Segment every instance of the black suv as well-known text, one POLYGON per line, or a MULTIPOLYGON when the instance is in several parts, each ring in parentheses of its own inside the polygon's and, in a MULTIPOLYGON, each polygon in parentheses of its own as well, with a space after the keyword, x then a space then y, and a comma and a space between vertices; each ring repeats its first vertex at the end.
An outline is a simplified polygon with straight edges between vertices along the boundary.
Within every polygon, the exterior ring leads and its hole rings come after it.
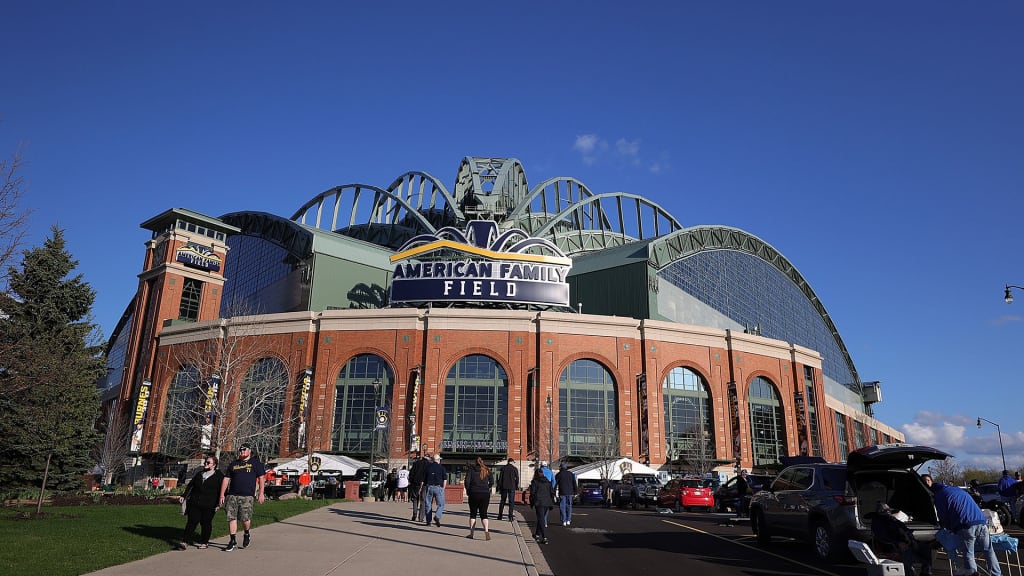
MULTIPOLYGON (((717 512, 721 512, 736 511, 738 505, 736 484, 738 478, 734 476, 715 490, 715 506, 717 512)), ((770 484, 774 477, 772 476, 756 474, 747 474, 747 480, 749 488, 749 493, 745 496, 748 498, 753 494, 758 492, 770 484)))
POLYGON ((651 474, 628 473, 624 474, 612 493, 612 503, 619 508, 629 505, 636 510, 639 504, 646 506, 657 503, 660 487, 660 483, 655 475, 651 474))
POLYGON ((945 460, 949 455, 934 448, 904 444, 887 444, 865 447, 850 453, 846 463, 826 463, 819 458, 782 459, 785 466, 789 460, 797 461, 782 470, 772 484, 753 496, 750 505, 751 528, 760 543, 768 543, 773 535, 782 535, 810 541, 817 556, 824 560, 838 560, 845 557, 849 538, 871 543, 870 517, 882 502, 907 514, 911 519, 907 524, 918 541, 933 541, 939 526, 931 492, 914 468, 930 460, 945 460))

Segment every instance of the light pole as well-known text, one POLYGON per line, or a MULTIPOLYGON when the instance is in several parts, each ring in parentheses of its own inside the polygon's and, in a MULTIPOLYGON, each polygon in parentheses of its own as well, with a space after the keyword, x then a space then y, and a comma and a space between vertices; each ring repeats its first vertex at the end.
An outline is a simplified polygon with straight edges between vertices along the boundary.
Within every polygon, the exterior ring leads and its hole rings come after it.
POLYGON ((375 443, 377 427, 377 411, 378 395, 381 384, 381 379, 377 376, 372 383, 374 391, 373 396, 371 425, 370 436, 370 458, 368 474, 368 500, 372 502, 376 499, 373 488, 375 451, 375 443))
POLYGON ((978 417, 977 420, 977 427, 980 429, 982 426, 982 421, 987 422, 993 425, 997 428, 997 434, 999 437, 999 441, 1001 457, 1002 458, 1003 470, 1007 470, 1005 461, 1005 457, 1003 449, 1003 445, 1001 437, 1001 430, 999 424, 984 418, 978 417))
POLYGON ((1024 287, 1013 285, 1005 284, 1004 301, 1008 304, 1013 304, 1014 299, 1011 293, 1011 288, 1020 290, 1024 290, 1024 287))
POLYGON ((552 447, 553 435, 552 403, 550 394, 548 394, 546 400, 546 404, 548 416, 548 462, 551 466, 553 449, 552 447))

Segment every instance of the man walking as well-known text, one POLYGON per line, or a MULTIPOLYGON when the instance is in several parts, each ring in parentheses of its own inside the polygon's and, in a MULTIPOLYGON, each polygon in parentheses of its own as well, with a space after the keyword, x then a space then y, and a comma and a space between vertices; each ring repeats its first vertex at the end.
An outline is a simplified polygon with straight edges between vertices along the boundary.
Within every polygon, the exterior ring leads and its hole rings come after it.
POLYGON ((445 505, 445 499, 444 490, 446 486, 446 474, 444 469, 440 462, 441 458, 440 454, 435 454, 432 461, 427 465, 425 479, 425 492, 423 512, 426 526, 430 526, 432 514, 434 522, 437 527, 441 527, 441 519, 445 505), (435 501, 437 504, 437 510, 432 512, 432 507, 435 501))
POLYGON ((578 489, 576 478, 574 474, 568 470, 565 462, 561 462, 559 466, 560 470, 556 475, 556 484, 559 497, 559 506, 560 514, 563 526, 571 526, 571 520, 573 501, 578 489))
POLYGON ((509 458, 506 464, 502 467, 499 487, 500 493, 499 513, 497 519, 502 521, 506 498, 508 502, 508 515, 511 522, 515 522, 514 511, 515 492, 519 489, 519 471, 513 458, 509 458))
POLYGON ((243 443, 239 450, 238 458, 229 464, 220 491, 220 506, 225 509, 229 524, 229 543, 225 551, 233 551, 237 548, 236 537, 238 521, 242 520, 244 531, 242 548, 247 548, 250 544, 251 519, 255 500, 262 504, 265 500, 264 493, 265 472, 263 464, 253 456, 251 446, 243 443))
POLYGON ((423 520, 423 504, 424 496, 423 487, 426 477, 426 468, 431 460, 429 451, 424 458, 417 451, 416 459, 413 463, 410 470, 409 496, 412 508, 412 521, 418 521, 423 520))

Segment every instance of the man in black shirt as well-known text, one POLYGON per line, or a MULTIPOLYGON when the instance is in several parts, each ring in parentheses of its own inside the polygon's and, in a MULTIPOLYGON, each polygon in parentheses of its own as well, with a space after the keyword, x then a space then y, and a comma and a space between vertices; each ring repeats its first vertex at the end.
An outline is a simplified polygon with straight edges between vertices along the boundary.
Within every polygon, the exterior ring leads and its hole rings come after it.
POLYGON ((420 453, 416 452, 416 459, 411 466, 409 477, 409 499, 412 506, 412 520, 417 521, 422 519, 423 484, 426 476, 426 468, 430 460, 430 455, 428 452, 426 457, 420 457, 420 453))
POLYGON ((501 468, 501 477, 499 485, 500 495, 499 512, 497 517, 498 521, 503 519, 503 511, 507 499, 509 512, 509 520, 514 522, 514 507, 515 493, 519 488, 519 471, 513 458, 509 458, 506 465, 501 468))
POLYGON ((254 500, 262 504, 264 499, 265 468, 258 458, 253 457, 251 446, 244 443, 239 449, 239 458, 229 464, 220 491, 220 506, 225 509, 229 523, 229 531, 230 541, 225 551, 232 551, 236 549, 236 536, 238 520, 242 520, 244 531, 242 549, 250 545, 250 531, 254 500))

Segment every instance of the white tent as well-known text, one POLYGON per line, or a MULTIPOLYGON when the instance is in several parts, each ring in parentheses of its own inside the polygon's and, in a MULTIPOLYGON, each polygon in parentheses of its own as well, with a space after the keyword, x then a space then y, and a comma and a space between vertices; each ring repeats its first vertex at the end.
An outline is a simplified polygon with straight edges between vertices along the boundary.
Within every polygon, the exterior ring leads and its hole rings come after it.
POLYGON ((617 458, 619 459, 606 460, 584 464, 570 469, 576 476, 577 480, 588 479, 597 480, 601 479, 603 474, 608 474, 611 480, 620 480, 623 473, 653 474, 657 475, 658 471, 650 467, 643 464, 627 458, 617 458))
MULTIPOLYGON (((356 460, 347 456, 318 453, 312 455, 321 459, 320 472, 339 472, 341 476, 355 476, 358 469, 369 467, 366 462, 356 460)), ((276 468, 294 470, 301 472, 309 468, 308 463, 309 462, 306 456, 302 456, 297 458, 278 464, 276 468)))

